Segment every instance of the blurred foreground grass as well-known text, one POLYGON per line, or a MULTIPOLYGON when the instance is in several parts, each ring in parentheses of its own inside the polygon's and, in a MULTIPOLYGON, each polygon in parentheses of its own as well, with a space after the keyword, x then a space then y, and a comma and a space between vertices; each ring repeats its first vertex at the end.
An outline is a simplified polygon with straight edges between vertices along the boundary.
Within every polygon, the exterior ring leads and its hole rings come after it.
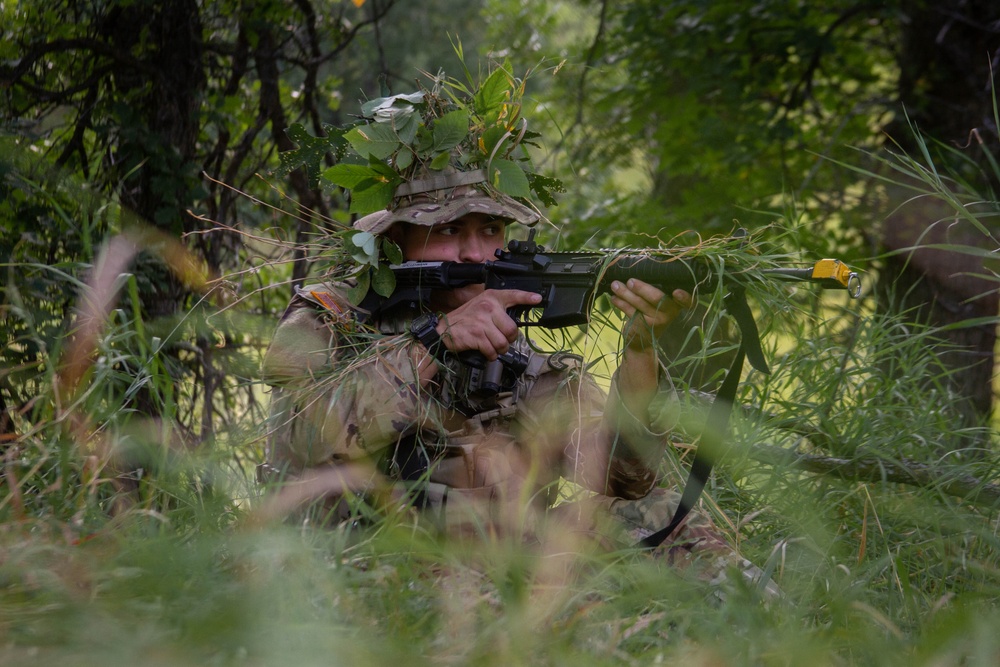
MULTIPOLYGON (((259 458, 260 423, 252 412, 200 448, 180 447, 171 428, 124 408, 136 375, 98 362, 85 378, 89 389, 68 407, 45 395, 14 442, 5 443, 0 501, 0 665, 648 665, 1000 665, 1000 554, 996 508, 978 499, 950 497, 940 487, 856 481, 806 473, 789 464, 759 464, 748 442, 795 450, 806 441, 840 443, 840 456, 877 456, 886 463, 925 451, 946 479, 969 475, 987 481, 997 478, 997 456, 991 451, 966 458, 936 455, 934 447, 948 441, 947 422, 928 406, 943 398, 917 380, 879 377, 879 350, 927 375, 918 337, 886 326, 865 325, 853 337, 857 359, 833 341, 803 333, 798 338, 816 343, 776 360, 772 379, 750 378, 745 387, 752 403, 815 428, 806 436, 761 414, 738 421, 739 443, 714 476, 705 500, 744 555, 774 575, 786 597, 769 601, 736 580, 718 590, 637 552, 593 554, 556 534, 532 546, 487 539, 474 545, 443 541, 390 516, 367 528, 309 529, 287 521, 261 520, 252 464, 259 458), (123 460, 141 472, 122 475, 123 460)), ((152 371, 144 384, 161 396, 183 394, 183 387, 152 371)), ((98 348, 108 354, 127 337, 122 327, 110 327, 98 348)))
MULTIPOLYGON (((764 602, 756 592, 733 582, 720 592, 639 554, 575 555, 498 542, 462 546, 385 524, 370 531, 306 530, 283 524, 252 525, 227 510, 225 518, 211 510, 181 526, 151 510, 134 509, 90 535, 44 520, 6 521, 0 536, 0 660, 3 664, 296 665, 478 664, 637 665, 671 663, 706 665, 994 665, 1000 655, 996 544, 978 548, 970 543, 985 537, 969 532, 932 538, 920 523, 921 499, 909 493, 880 508, 882 522, 908 516, 920 541, 856 561, 840 557, 857 537, 830 535, 825 550, 815 535, 781 543, 769 562, 764 545, 745 539, 746 554, 773 567, 786 599, 764 602), (962 569, 965 581, 957 582, 941 567, 962 569)), ((928 506, 926 520, 938 521, 928 506)))

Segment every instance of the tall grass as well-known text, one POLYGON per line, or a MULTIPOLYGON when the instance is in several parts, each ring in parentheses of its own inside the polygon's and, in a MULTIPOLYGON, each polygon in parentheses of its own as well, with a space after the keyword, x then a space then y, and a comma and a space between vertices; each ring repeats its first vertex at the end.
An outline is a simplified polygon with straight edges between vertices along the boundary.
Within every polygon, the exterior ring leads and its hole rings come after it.
MULTIPOLYGON (((371 525, 321 529, 262 516, 251 463, 259 458, 261 406, 235 403, 216 419, 215 438, 194 448, 185 440, 186 424, 201 422, 196 394, 171 371, 164 330, 182 342, 205 334, 195 313, 186 324, 144 321, 125 268, 104 285, 94 281, 98 272, 65 273, 66 286, 108 305, 80 358, 66 357, 83 328, 56 349, 39 346, 34 401, 15 410, 16 438, 3 444, 3 485, 0 491, 0 660, 5 664, 315 664, 640 665, 666 663, 713 665, 988 665, 1000 661, 1000 564, 994 491, 998 461, 992 449, 975 458, 954 457, 944 445, 957 435, 947 416, 947 372, 931 354, 934 331, 848 308, 834 295, 819 309, 801 292, 788 297, 785 316, 770 326, 799 344, 772 354, 773 375, 748 374, 740 397, 748 408, 737 417, 735 444, 710 484, 705 504, 745 555, 772 574, 785 596, 769 600, 737 578, 717 588, 634 551, 600 553, 576 548, 555 527, 536 545, 489 538, 472 544, 444 540, 407 514, 391 514, 371 525), (886 475, 843 477, 837 473, 859 461, 886 475), (137 411, 135 396, 158 406, 159 418, 151 421, 137 411), (62 378, 78 362, 80 379, 69 393, 62 378), (912 481, 888 474, 912 470, 912 481)), ((30 334, 31 309, 17 305, 22 266, 5 286, 8 317, 20 317, 30 334)), ((686 469, 688 452, 681 447, 664 461, 669 479, 686 469)), ((253 359, 235 354, 226 370, 245 379, 253 359)), ((273 320, 239 320, 246 331, 268 331, 273 320)), ((688 407, 698 424, 700 404, 694 397, 688 407)), ((254 335, 258 352, 267 335, 254 335)))

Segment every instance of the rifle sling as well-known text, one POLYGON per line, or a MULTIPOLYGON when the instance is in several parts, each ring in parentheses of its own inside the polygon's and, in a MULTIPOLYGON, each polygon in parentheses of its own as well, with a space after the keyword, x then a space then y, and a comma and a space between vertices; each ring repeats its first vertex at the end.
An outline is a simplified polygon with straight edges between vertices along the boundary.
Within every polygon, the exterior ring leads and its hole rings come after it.
POLYGON ((741 332, 741 341, 736 355, 711 407, 681 499, 669 524, 665 527, 641 540, 635 547, 645 549, 654 549, 665 541, 680 525, 698 501, 715 462, 722 453, 725 444, 730 438, 729 421, 735 401, 745 359, 749 358, 753 366, 765 373, 769 372, 763 357, 758 332, 744 294, 740 291, 730 293, 726 298, 727 308, 734 317, 741 332))

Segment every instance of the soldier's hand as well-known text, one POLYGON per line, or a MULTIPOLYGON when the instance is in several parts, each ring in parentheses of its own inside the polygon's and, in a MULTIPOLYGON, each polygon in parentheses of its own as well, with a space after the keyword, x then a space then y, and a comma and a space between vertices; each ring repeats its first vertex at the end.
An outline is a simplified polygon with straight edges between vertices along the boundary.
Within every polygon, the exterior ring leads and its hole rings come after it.
POLYGON ((624 333, 627 349, 642 350, 650 348, 656 339, 683 309, 689 308, 693 302, 692 296, 684 290, 675 290, 668 296, 660 289, 638 279, 629 279, 627 283, 613 282, 611 301, 614 306, 624 313, 627 323, 624 333))
POLYGON ((535 293, 517 290, 486 290, 440 318, 437 330, 445 347, 454 352, 477 350, 491 361, 507 351, 519 333, 515 321, 507 313, 508 308, 515 306, 534 306, 541 302, 541 296, 535 293))

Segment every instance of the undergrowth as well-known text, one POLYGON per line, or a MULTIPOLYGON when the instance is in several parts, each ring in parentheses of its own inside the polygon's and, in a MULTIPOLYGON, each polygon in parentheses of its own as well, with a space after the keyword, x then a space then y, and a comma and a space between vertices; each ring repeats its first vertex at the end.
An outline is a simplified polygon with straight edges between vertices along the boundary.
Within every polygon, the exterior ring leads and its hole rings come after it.
MULTIPOLYGON (((999 655, 1000 594, 995 506, 974 491, 960 498, 933 484, 847 480, 802 469, 796 459, 820 454, 931 466, 940 477, 975 477, 986 490, 997 469, 992 451, 969 457, 949 456, 934 445, 952 438, 946 419, 931 407, 945 399, 922 339, 884 319, 847 312, 839 334, 824 338, 804 325, 795 335, 806 342, 777 359, 770 379, 750 372, 741 394, 748 407, 737 419, 736 445, 721 465, 704 501, 744 554, 773 575, 784 597, 770 600, 737 579, 717 588, 637 552, 589 553, 501 541, 450 543, 401 515, 367 525, 326 529, 260 517, 252 464, 259 437, 251 411, 240 428, 209 447, 186 448, 168 426, 170 411, 153 423, 134 415, 126 398, 137 374, 111 361, 132 336, 126 320, 105 330, 97 346, 108 361, 91 369, 86 392, 64 405, 52 393, 40 395, 32 413, 20 414, 18 439, 5 444, 0 530, 0 656, 6 664, 366 664, 602 665, 667 663, 757 665, 842 664, 925 665, 994 664, 999 655), (764 446, 791 453, 783 463, 763 463, 754 453, 764 446), (885 357, 913 374, 881 375, 885 357)), ((688 452, 666 461, 668 481, 686 471, 688 452)), ((168 407, 166 378, 150 372, 147 384, 168 407)), ((697 399, 690 406, 693 424, 703 417, 697 399)))

